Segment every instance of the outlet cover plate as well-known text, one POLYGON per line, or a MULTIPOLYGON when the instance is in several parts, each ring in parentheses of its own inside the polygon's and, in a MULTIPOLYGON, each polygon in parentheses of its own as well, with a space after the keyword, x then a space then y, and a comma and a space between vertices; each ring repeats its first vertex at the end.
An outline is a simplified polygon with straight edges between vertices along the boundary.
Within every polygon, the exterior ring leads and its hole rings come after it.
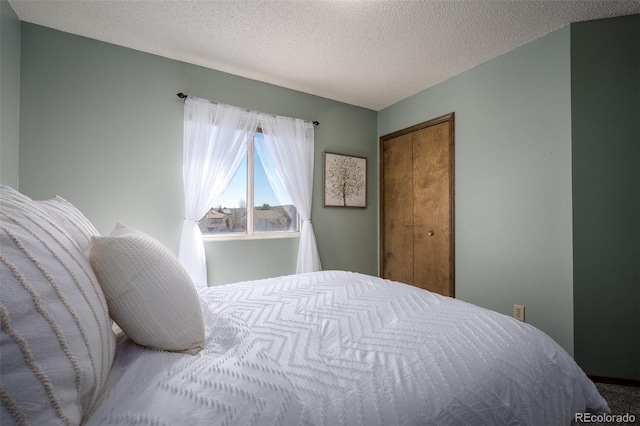
POLYGON ((521 321, 525 322, 525 307, 522 305, 514 304, 514 318, 521 321))

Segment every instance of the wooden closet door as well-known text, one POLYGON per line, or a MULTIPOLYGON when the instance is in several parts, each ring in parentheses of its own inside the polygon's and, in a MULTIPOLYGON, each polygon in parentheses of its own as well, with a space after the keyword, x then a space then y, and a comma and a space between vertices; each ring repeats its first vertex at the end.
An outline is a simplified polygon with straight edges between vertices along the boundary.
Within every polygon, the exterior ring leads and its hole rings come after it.
POLYGON ((451 275, 453 271, 451 253, 451 218, 451 182, 450 169, 451 159, 449 124, 443 123, 413 132, 413 165, 414 229, 414 285, 444 295, 453 295, 451 275))
POLYGON ((454 183, 453 156, 453 113, 380 138, 380 175, 380 273, 382 277, 411 284, 443 295, 454 296, 454 264, 453 187, 454 183))
POLYGON ((383 277, 406 283, 413 283, 414 259, 413 247, 414 229, 414 223, 413 170, 411 166, 413 159, 413 142, 411 133, 381 143, 381 177, 381 208, 384 213, 384 220, 381 220, 381 232, 384 237, 381 256, 383 277))

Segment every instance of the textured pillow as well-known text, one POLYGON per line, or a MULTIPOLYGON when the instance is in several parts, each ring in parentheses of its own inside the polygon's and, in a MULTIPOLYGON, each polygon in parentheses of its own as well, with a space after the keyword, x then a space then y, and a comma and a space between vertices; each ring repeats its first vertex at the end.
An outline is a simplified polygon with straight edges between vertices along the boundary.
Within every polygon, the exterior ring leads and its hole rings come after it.
POLYGON ((77 245, 87 259, 89 258, 91 237, 101 235, 89 220, 85 217, 83 213, 72 204, 57 194, 49 200, 37 201, 43 209, 58 220, 72 236, 75 240, 77 245))
POLYGON ((59 222, 47 213, 40 204, 6 186, 0 188, 0 321, 2 325, 0 335, 0 424, 80 424, 99 396, 109 374, 115 351, 115 341, 105 299, 100 286, 89 264, 76 245, 74 239, 59 222))
POLYGON ((159 242, 144 233, 118 225, 111 236, 96 237, 92 239, 90 260, 105 294, 112 318, 132 340, 140 345, 163 350, 196 354, 204 345, 204 323, 198 295, 193 283, 186 271, 171 252, 159 242))

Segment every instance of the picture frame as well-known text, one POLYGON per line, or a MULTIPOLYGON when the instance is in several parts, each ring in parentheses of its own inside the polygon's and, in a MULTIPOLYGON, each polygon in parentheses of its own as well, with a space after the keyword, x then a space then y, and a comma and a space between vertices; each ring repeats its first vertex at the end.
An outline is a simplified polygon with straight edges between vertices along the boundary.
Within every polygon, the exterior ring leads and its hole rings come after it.
POLYGON ((340 207, 363 208, 367 208, 367 158, 357 156, 327 152, 323 152, 323 207, 340 207))

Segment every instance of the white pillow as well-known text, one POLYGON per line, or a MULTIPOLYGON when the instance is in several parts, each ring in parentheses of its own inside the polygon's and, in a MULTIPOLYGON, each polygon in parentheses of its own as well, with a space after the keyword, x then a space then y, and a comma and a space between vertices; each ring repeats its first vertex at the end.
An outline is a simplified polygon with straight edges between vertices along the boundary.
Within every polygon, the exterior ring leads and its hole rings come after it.
POLYGON ((78 246, 87 260, 89 258, 91 237, 100 235, 92 223, 84 216, 84 214, 71 203, 60 196, 57 195, 50 199, 37 202, 40 206, 59 221, 71 235, 75 240, 78 246))
POLYGON ((2 396, 0 406, 1 423, 56 424, 80 424, 99 396, 107 380, 115 352, 115 341, 104 295, 91 267, 76 245, 74 239, 57 220, 48 214, 40 204, 6 186, 0 186, 0 316, 2 327, 0 334, 0 367, 2 396))
POLYGON ((96 237, 92 238, 90 261, 104 291, 112 318, 133 341, 143 346, 170 351, 194 354, 202 349, 204 342, 204 326, 202 313, 197 292, 189 275, 172 253, 160 243, 144 233, 118 225, 111 236, 96 237))

